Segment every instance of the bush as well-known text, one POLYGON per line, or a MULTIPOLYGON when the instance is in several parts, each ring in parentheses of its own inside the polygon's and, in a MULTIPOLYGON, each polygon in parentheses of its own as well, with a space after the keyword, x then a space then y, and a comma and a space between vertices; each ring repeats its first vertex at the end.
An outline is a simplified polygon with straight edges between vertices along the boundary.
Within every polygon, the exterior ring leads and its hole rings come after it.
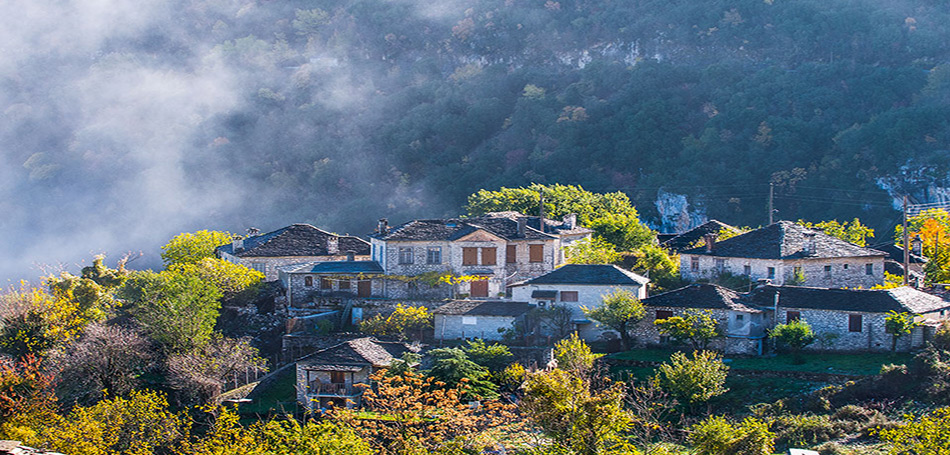
POLYGON ((848 434, 848 430, 856 430, 855 426, 849 422, 833 421, 828 415, 809 415, 785 415, 774 420, 771 427, 776 435, 776 443, 781 447, 797 447, 812 446, 824 442, 843 437, 848 434))
POLYGON ((694 351, 692 358, 688 358, 683 352, 677 352, 672 355, 669 363, 661 364, 656 375, 656 380, 660 387, 683 403, 695 404, 707 401, 728 391, 724 385, 729 367, 724 364, 718 354, 710 351, 694 351))
POLYGON ((692 427, 692 433, 689 438, 697 455, 771 455, 774 448, 773 436, 765 422, 754 418, 747 418, 737 425, 730 424, 724 417, 712 416, 692 427))

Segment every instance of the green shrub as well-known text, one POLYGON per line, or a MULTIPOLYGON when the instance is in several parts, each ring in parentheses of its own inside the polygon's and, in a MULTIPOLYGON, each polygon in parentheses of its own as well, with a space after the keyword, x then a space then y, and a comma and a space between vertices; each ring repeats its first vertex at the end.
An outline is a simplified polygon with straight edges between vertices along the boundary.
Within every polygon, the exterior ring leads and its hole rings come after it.
POLYGON ((774 449, 774 434, 770 432, 768 426, 764 421, 750 417, 745 419, 741 423, 734 425, 721 416, 711 416, 692 427, 692 433, 689 438, 697 455, 771 455, 774 449))

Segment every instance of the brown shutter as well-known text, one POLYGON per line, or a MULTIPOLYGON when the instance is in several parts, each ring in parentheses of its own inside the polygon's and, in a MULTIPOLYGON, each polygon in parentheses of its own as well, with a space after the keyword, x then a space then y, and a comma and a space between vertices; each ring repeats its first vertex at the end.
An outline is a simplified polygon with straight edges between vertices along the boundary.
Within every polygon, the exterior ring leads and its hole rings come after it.
POLYGON ((490 248, 481 248, 481 265, 497 265, 497 250, 494 246, 490 248))
POLYGON ((371 281, 367 280, 362 280, 357 282, 357 293, 358 297, 370 297, 372 293, 372 288, 371 281))
POLYGON ((543 251, 544 245, 529 245, 529 262, 543 262, 544 260, 543 251))
POLYGON ((578 291, 561 291, 560 294, 562 302, 578 302, 578 291))
POLYGON ((513 264, 517 262, 517 245, 507 245, 506 252, 506 263, 513 264))
POLYGON ((339 283, 339 289, 342 290, 347 290, 351 288, 350 281, 348 280, 341 280, 339 283))
POLYGON ((305 276, 305 286, 308 287, 312 287, 313 285, 313 277, 311 276, 305 276))
POLYGON ((326 278, 321 278, 320 281, 320 288, 323 289, 332 289, 332 284, 330 280, 326 278))
POLYGON ((655 315, 655 320, 667 319, 673 316, 673 312, 670 310, 656 310, 655 315))
POLYGON ((858 314, 850 314, 849 317, 849 332, 861 332, 863 324, 862 323, 862 315, 858 314))
POLYGON ((471 281, 471 297, 488 297, 489 284, 488 280, 481 280, 477 281, 471 281))
POLYGON ((797 321, 801 319, 800 312, 798 311, 787 311, 786 316, 786 324, 790 323, 794 321, 797 321))
POLYGON ((478 252, 477 248, 469 247, 463 247, 463 265, 477 265, 478 261, 478 252))

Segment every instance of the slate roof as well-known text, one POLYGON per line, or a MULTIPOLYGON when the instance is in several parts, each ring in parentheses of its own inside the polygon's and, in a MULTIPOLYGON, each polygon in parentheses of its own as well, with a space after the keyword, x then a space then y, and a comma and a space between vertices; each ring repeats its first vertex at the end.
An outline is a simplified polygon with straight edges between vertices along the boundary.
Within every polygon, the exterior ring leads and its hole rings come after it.
MULTIPOLYGON (((873 245, 869 247, 881 251, 887 254, 887 259, 891 259, 900 263, 903 264, 904 256, 904 249, 895 245, 895 242, 891 241, 873 245)), ((911 253, 909 256, 909 264, 923 264, 927 262, 927 258, 911 253)))
POLYGON ((909 287, 901 287, 883 290, 834 289, 823 288, 767 285, 753 290, 744 300, 748 303, 764 308, 772 308, 774 304, 774 296, 777 291, 779 295, 779 306, 785 308, 795 308, 840 311, 883 313, 893 311, 920 314, 950 308, 950 303, 940 298, 909 287))
POLYGON ((613 265, 567 264, 538 277, 514 285, 512 286, 547 284, 605 285, 644 285, 650 282, 647 278, 613 265))
POLYGON ((707 222, 673 237, 661 243, 663 247, 673 251, 678 251, 690 248, 697 241, 703 239, 706 234, 717 234, 723 230, 733 232, 737 234, 741 232, 738 228, 732 226, 721 222, 717 220, 709 220, 707 222))
POLYGON ((380 274, 384 272, 383 269, 377 261, 323 261, 321 262, 311 262, 303 264, 297 264, 280 268, 285 272, 293 274, 305 273, 310 274, 380 274))
POLYGON ((337 236, 308 224, 294 224, 277 230, 263 234, 249 237, 243 240, 244 247, 242 251, 233 252, 233 243, 218 246, 217 251, 230 254, 239 257, 275 257, 345 255, 348 251, 352 251, 357 255, 370 255, 370 243, 357 237, 351 236, 337 236), (329 239, 334 236, 338 237, 338 253, 330 253, 328 249, 329 239))
POLYGON ((642 302, 645 306, 654 307, 662 307, 708 309, 721 309, 754 313, 762 312, 757 308, 747 305, 743 301, 743 295, 724 287, 713 284, 700 283, 688 286, 646 298, 642 302))
POLYGON ((495 316, 504 317, 515 317, 523 315, 531 309, 534 305, 524 302, 514 302, 506 300, 454 300, 433 310, 433 314, 450 315, 495 316))
POLYGON ((371 337, 366 337, 350 340, 316 352, 299 360, 298 363, 307 368, 324 371, 358 371, 366 366, 379 367, 388 367, 393 360, 401 357, 406 352, 418 352, 420 348, 403 343, 379 341, 371 337))
POLYGON ((707 252, 706 246, 684 250, 681 254, 705 255, 722 257, 773 259, 821 258, 885 256, 884 252, 858 246, 816 230, 806 228, 789 221, 780 221, 770 225, 716 243, 712 252, 707 252), (806 234, 814 234, 815 250, 814 254, 807 254, 803 251, 806 234))
POLYGON ((427 219, 415 220, 390 228, 385 234, 373 233, 371 237, 389 241, 451 241, 456 240, 481 229, 507 240, 542 240, 553 239, 560 235, 586 234, 593 231, 586 228, 580 227, 569 228, 565 223, 552 220, 545 220, 546 228, 544 234, 540 230, 540 221, 539 217, 526 216, 516 212, 492 212, 480 217, 470 218, 427 219), (523 235, 518 234, 518 218, 526 218, 526 227, 523 235))

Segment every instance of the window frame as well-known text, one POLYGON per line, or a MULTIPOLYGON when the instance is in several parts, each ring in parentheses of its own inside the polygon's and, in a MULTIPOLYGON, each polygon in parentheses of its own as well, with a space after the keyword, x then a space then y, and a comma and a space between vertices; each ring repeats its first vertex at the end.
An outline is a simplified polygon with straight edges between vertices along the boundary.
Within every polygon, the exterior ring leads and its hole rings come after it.
POLYGON ((559 300, 562 302, 579 302, 579 291, 559 291, 559 300), (565 298, 568 297, 570 298, 565 298))
POLYGON ((672 310, 663 310, 657 309, 654 313, 654 321, 658 320, 667 319, 673 316, 674 314, 672 310))
POLYGON ((430 265, 435 265, 442 264, 442 246, 429 246, 426 250, 426 263, 430 265))
POLYGON ((872 263, 869 263, 865 264, 865 275, 869 276, 873 276, 874 274, 874 264, 872 263))
POLYGON ((848 314, 848 329, 849 333, 863 333, 863 314, 848 314))
POLYGON ((304 277, 304 286, 307 287, 313 287, 314 283, 313 276, 309 275, 308 275, 304 277))
POLYGON ((690 271, 693 272, 699 272, 700 268, 700 261, 698 256, 690 256, 690 271))
POLYGON ((478 247, 462 247, 462 266, 471 266, 478 265, 478 247))
POLYGON ((492 266, 497 265, 497 247, 484 247, 480 249, 480 255, 481 265, 490 265, 492 266))
POLYGON ((413 247, 399 247, 398 252, 398 264, 403 265, 413 265, 414 261, 413 247))
POLYGON ((534 263, 544 263, 544 244, 529 244, 529 262, 534 263))

